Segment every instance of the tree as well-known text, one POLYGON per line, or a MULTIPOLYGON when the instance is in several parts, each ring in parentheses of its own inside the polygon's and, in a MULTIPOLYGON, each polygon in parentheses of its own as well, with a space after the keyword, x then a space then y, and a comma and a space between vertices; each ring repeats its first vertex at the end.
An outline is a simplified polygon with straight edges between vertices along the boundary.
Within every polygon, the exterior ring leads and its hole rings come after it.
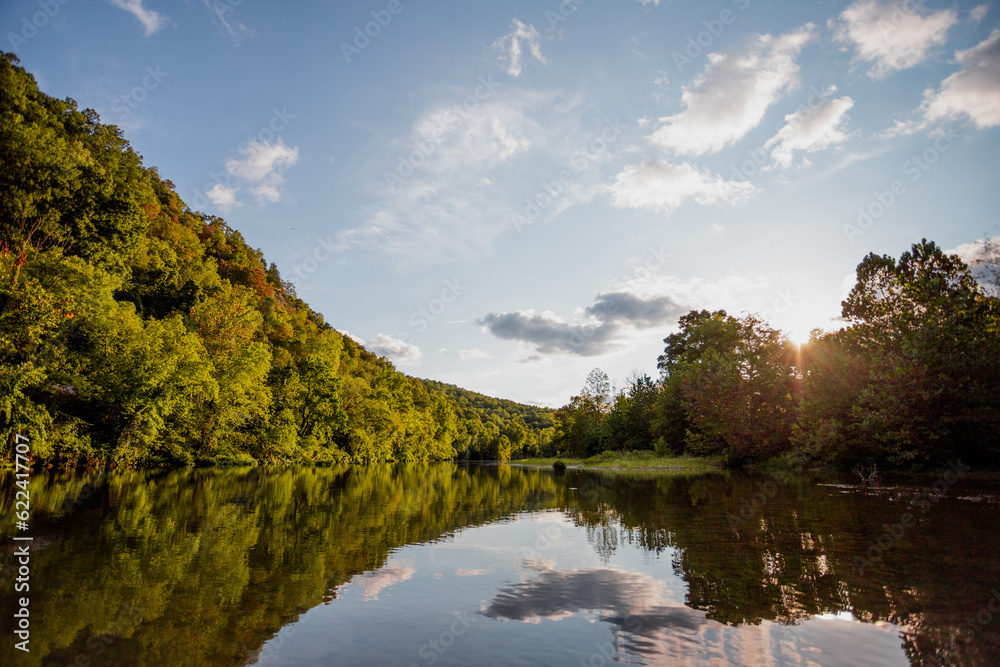
POLYGON ((572 397, 571 402, 555 413, 555 429, 554 443, 560 452, 582 456, 589 456, 604 450, 604 435, 601 424, 610 407, 611 384, 606 373, 596 368, 589 373, 580 395, 572 397))
MULTIPOLYGON (((657 402, 658 423, 665 437, 677 438, 684 428, 684 448, 694 454, 721 455, 729 464, 736 465, 773 456, 787 447, 794 416, 794 370, 790 344, 780 331, 771 328, 753 315, 737 319, 721 311, 712 312, 691 311, 680 320, 680 330, 665 339, 666 348, 659 360, 666 396, 657 402)), ((678 444, 675 440, 667 448, 676 451, 678 444)))
POLYGON ((607 416, 602 423, 609 449, 630 450, 653 449, 653 422, 659 388, 647 374, 634 373, 629 379, 625 388, 617 394, 607 416))
POLYGON ((924 239, 902 255, 898 262, 888 256, 868 255, 857 268, 857 284, 843 304, 843 315, 853 323, 852 334, 871 367, 870 376, 852 405, 852 419, 862 435, 877 444, 879 457, 893 464, 932 465, 959 455, 973 461, 995 461, 1000 453, 1000 359, 999 300, 984 293, 963 261, 924 239))

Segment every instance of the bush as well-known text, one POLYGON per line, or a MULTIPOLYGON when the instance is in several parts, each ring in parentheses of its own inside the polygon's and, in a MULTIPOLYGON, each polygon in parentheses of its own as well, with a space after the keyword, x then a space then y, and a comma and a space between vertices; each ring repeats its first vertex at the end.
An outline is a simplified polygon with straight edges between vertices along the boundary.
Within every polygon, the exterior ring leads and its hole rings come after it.
POLYGON ((558 460, 553 463, 553 469, 556 474, 561 474, 565 473, 566 469, 566 465, 563 461, 558 460))

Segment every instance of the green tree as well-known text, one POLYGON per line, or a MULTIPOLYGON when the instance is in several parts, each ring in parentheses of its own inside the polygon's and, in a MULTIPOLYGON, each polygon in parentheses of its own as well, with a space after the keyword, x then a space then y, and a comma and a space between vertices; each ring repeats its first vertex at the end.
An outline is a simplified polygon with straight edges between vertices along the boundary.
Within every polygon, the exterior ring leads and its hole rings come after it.
POLYGON ((653 424, 659 388, 648 375, 636 373, 627 382, 627 386, 617 394, 608 414, 602 423, 608 448, 623 450, 633 450, 652 449, 654 444, 653 424))
MULTIPOLYGON (((680 319, 680 330, 665 339, 666 348, 658 363, 664 378, 664 392, 670 392, 658 402, 658 422, 664 437, 676 438, 683 427, 685 449, 693 454, 720 455, 730 464, 735 465, 772 456, 787 448, 794 417, 793 399, 795 372, 790 344, 781 332, 771 328, 753 315, 735 319, 724 312, 693 311, 680 319)), ((675 451, 675 442, 667 447, 675 451)))
POLYGON ((843 304, 843 315, 850 320, 857 347, 871 366, 870 376, 852 405, 852 418, 862 436, 877 444, 880 457, 893 464, 929 465, 959 454, 973 461, 995 461, 1000 453, 1000 360, 999 300, 984 293, 961 258, 944 253, 936 244, 923 240, 901 256, 898 262, 888 256, 868 255, 857 267, 857 284, 843 304))

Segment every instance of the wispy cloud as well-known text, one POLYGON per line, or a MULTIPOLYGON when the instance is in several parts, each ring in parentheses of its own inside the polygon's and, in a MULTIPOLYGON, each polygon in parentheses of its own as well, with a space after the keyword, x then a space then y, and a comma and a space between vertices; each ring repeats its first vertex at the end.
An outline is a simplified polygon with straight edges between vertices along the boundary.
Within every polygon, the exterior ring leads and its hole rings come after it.
POLYGON ((858 0, 841 13, 838 20, 830 21, 835 30, 834 40, 856 49, 856 59, 873 63, 867 75, 874 80, 880 80, 894 72, 916 66, 928 58, 932 49, 945 43, 949 29, 958 22, 957 12, 951 9, 933 12, 916 3, 903 2, 885 3, 874 0, 858 0))
POLYGON ((233 6, 227 3, 221 2, 217 0, 204 0, 204 5, 210 9, 222 27, 233 39, 236 44, 244 39, 253 37, 256 34, 242 22, 234 18, 236 12, 233 6))
POLYGON ((540 42, 541 38, 538 32, 533 25, 526 25, 518 19, 513 18, 509 32, 494 42, 494 47, 500 55, 501 60, 505 62, 504 69, 511 77, 519 77, 523 71, 525 63, 525 50, 540 63, 544 65, 547 61, 541 50, 540 42))
POLYGON ((726 54, 711 54, 705 70, 690 84, 683 87, 682 100, 685 111, 661 119, 662 126, 649 137, 653 144, 680 155, 699 155, 716 152, 742 138, 760 123, 769 107, 799 81, 799 66, 796 60, 803 47, 813 37, 815 25, 809 24, 780 36, 760 35, 743 51, 726 54))
POLYGON ((982 21, 988 13, 989 9, 988 5, 983 4, 975 7, 970 11, 970 17, 974 22, 978 23, 982 21))
POLYGON ((493 356, 487 352, 479 349, 464 349, 458 351, 458 355, 462 361, 479 360, 489 360, 493 358, 493 356))
POLYGON ((457 109, 454 100, 466 99, 470 91, 458 89, 447 103, 436 103, 420 114, 407 134, 391 140, 371 177, 372 204, 361 211, 362 223, 337 235, 338 247, 369 249, 406 263, 435 261, 444 257, 473 256, 486 252, 501 234, 515 231, 514 216, 524 211, 526 194, 533 198, 541 182, 557 182, 561 170, 575 168, 573 179, 544 211, 547 220, 575 203, 596 196, 606 175, 598 165, 611 156, 611 149, 585 159, 581 170, 570 166, 572 156, 603 131, 601 123, 583 131, 580 126, 580 98, 555 91, 506 90, 486 98, 474 110, 457 109), (518 188, 534 188, 517 196, 518 188))
POLYGON ((772 159, 785 169, 791 166, 796 151, 815 152, 828 149, 843 144, 848 138, 845 128, 847 120, 847 113, 854 105, 852 98, 846 96, 838 99, 826 100, 812 107, 808 107, 785 116, 785 124, 764 146, 769 150, 772 159))
POLYGON ((611 202, 615 207, 648 209, 669 214, 689 199, 704 205, 716 205, 721 204, 734 205, 745 202, 759 194, 760 190, 747 181, 727 181, 723 178, 686 162, 679 164, 673 164, 657 160, 650 160, 629 166, 616 176, 614 184, 610 186, 611 202))
POLYGON ((165 26, 168 19, 164 16, 156 11, 147 9, 143 5, 143 0, 108 0, 112 5, 125 10, 134 15, 144 27, 146 36, 151 35, 165 26))

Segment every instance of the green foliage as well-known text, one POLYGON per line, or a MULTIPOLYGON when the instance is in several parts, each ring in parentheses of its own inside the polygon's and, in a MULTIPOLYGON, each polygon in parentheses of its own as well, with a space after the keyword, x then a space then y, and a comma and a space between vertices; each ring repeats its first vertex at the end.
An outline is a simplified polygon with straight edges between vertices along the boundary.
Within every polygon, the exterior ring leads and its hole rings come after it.
POLYGON ((848 329, 812 341, 805 364, 806 382, 797 441, 817 454, 834 461, 869 460, 894 466, 926 467, 954 457, 991 466, 1000 460, 1000 300, 977 284, 964 262, 925 239, 896 260, 887 256, 868 255, 857 268, 858 283, 843 304, 843 315, 854 324, 848 329))
POLYGON ((436 381, 421 380, 429 393, 436 396, 441 413, 438 418, 438 424, 455 424, 448 427, 452 433, 452 446, 459 457, 466 460, 510 460, 550 453, 554 422, 554 416, 551 410, 519 404, 512 401, 490 397, 436 381))
POLYGON ((567 465, 561 460, 558 460, 553 463, 553 471, 557 474, 562 474, 566 472, 567 465))
POLYGON ((0 448, 9 448, 16 432, 31 438, 36 461, 59 466, 317 461, 322 462, 449 459, 457 456, 501 459, 538 454, 551 440, 552 412, 407 377, 331 328, 281 280, 280 272, 221 219, 190 211, 155 169, 146 168, 115 126, 101 124, 95 112, 44 95, 11 54, 0 54, 0 448))
MULTIPOLYGON (((765 461, 792 448, 801 460, 818 460, 849 468, 859 463, 908 468, 929 467, 954 458, 995 467, 1000 459, 1000 290, 977 282, 964 262, 925 240, 896 259, 869 254, 858 267, 858 283, 843 304, 843 315, 852 325, 834 333, 815 332, 811 342, 796 350, 783 335, 752 315, 735 318, 722 311, 692 311, 680 318, 678 330, 665 339, 666 348, 657 363, 662 377, 655 383, 644 376, 634 376, 625 388, 608 400, 599 372, 592 372, 582 393, 557 412, 554 443, 564 454, 585 457, 606 451, 653 450, 659 456, 713 456, 733 466, 765 461)), ((1000 273, 1000 254, 994 241, 985 244, 976 265, 982 276, 994 282, 1000 273)))

